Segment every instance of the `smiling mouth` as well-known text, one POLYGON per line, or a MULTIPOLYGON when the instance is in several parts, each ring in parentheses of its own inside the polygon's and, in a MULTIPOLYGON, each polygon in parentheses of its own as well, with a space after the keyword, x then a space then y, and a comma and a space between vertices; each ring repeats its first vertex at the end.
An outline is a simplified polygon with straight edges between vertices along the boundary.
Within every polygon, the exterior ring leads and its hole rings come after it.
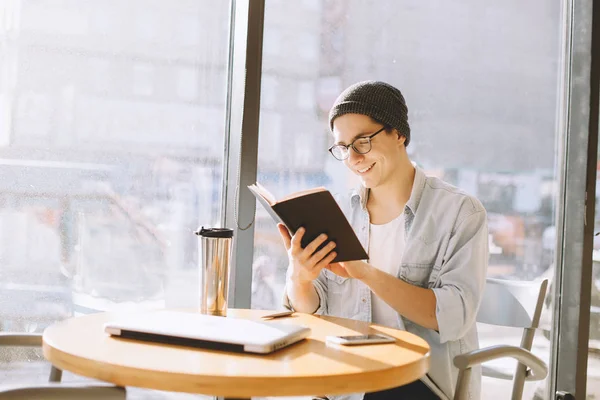
POLYGON ((359 174, 363 174, 367 172, 372 169, 372 167, 376 164, 374 163, 369 166, 363 169, 357 170, 357 171, 359 174))

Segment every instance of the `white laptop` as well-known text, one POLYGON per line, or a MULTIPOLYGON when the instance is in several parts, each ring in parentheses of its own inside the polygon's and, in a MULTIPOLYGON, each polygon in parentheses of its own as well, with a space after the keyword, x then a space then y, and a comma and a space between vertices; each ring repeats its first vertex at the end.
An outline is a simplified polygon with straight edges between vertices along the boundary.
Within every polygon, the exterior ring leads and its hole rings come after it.
POLYGON ((311 332, 309 327, 280 322, 262 321, 255 321, 231 317, 223 317, 174 311, 162 311, 133 315, 129 317, 108 322, 104 326, 105 333, 124 338, 179 345, 231 351, 259 353, 269 353, 306 338, 311 332))

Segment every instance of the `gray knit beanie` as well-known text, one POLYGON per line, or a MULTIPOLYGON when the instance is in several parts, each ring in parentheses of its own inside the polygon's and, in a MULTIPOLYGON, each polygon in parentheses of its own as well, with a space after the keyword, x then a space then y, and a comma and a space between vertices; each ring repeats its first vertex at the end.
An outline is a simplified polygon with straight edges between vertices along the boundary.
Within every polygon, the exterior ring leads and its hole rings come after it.
POLYGON ((329 120, 330 128, 333 132, 333 122, 337 117, 350 113, 366 115, 379 121, 396 129, 405 136, 405 146, 408 146, 410 139, 410 127, 408 121, 408 110, 402 93, 396 88, 384 82, 378 81, 364 81, 353 84, 345 90, 339 95, 329 113, 329 120))

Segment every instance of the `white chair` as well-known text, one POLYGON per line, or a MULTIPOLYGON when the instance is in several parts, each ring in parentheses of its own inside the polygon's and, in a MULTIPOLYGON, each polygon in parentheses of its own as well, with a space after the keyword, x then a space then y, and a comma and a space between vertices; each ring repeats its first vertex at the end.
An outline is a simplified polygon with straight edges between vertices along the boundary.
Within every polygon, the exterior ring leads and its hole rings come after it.
MULTIPOLYGON (((41 384, 21 385, 0 385, 0 400, 74 400, 83 398, 93 400, 97 399, 116 400, 122 400, 126 398, 126 389, 108 384, 91 382, 73 383, 61 383, 62 375, 62 371, 52 365, 48 383, 41 384)), ((0 332, 0 347, 42 347, 42 334, 26 334, 8 333, 0 332)))
POLYGON ((530 352, 535 332, 538 327, 548 284, 548 279, 533 282, 512 281, 488 278, 486 282, 483 298, 477 317, 478 322, 500 326, 523 328, 523 333, 520 347, 507 345, 498 345, 476 350, 454 357, 454 364, 459 370, 454 400, 467 400, 467 393, 471 372, 471 367, 500 358, 509 357, 516 359, 518 363, 514 374, 508 374, 493 368, 482 365, 482 372, 484 376, 513 380, 512 400, 521 400, 525 381, 543 380, 547 376, 548 368, 545 362, 530 352))

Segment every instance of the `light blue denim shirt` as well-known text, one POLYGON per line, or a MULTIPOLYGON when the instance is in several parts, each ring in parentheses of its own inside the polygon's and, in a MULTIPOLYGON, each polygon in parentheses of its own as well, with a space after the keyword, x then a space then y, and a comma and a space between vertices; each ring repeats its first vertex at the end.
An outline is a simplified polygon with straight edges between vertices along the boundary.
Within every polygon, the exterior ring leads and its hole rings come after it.
MULTIPOLYGON (((475 321, 484 288, 489 257, 487 219, 486 211, 477 199, 434 177, 429 177, 417 166, 411 196, 405 207, 405 250, 401 258, 398 278, 414 285, 432 289, 437 299, 436 315, 440 332, 425 328, 399 315, 403 322, 406 330, 425 339, 431 347, 430 369, 423 381, 442 398, 453 399, 458 371, 453 364, 453 358, 457 355, 479 348, 475 321)), ((321 302, 315 313, 342 317, 371 322, 371 292, 369 287, 359 280, 340 277, 327 270, 322 270, 320 275, 313 283, 321 302)), ((348 198, 338 198, 338 202, 358 236, 365 249, 369 249, 369 215, 366 208, 368 191, 362 188, 352 192, 348 198)), ((476 400, 480 399, 481 370, 474 367, 469 388, 469 399, 476 400)), ((358 400, 363 399, 363 394, 352 394, 334 398, 358 400)), ((285 307, 293 309, 286 294, 284 301, 285 307)))

